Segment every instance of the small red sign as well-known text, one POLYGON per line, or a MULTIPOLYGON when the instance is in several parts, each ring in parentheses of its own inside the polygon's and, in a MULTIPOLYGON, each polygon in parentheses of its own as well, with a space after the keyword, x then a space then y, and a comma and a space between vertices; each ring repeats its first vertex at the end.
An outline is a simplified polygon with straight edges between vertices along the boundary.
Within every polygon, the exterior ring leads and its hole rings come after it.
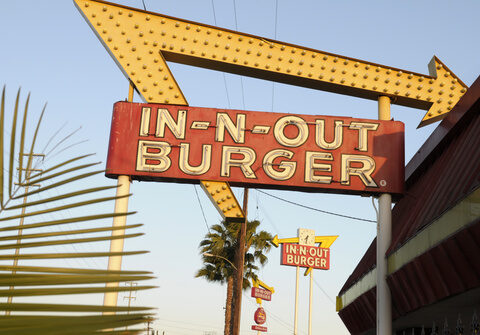
POLYGON ((261 307, 259 307, 256 311, 254 315, 254 321, 258 324, 264 324, 266 321, 266 315, 265 310, 261 307))
POLYGON ((252 287, 251 292, 251 297, 258 298, 259 298, 266 301, 271 301, 272 294, 269 290, 261 289, 263 288, 252 287))
POLYGON ((251 329, 254 330, 263 332, 267 332, 267 327, 255 325, 252 325, 251 329))
POLYGON ((404 126, 401 122, 360 119, 345 117, 316 115, 286 114, 167 105, 118 102, 114 104, 106 172, 107 177, 116 178, 120 175, 127 175, 137 180, 188 183, 197 183, 201 180, 212 180, 229 182, 233 186, 286 189, 314 192, 327 192, 357 194, 402 193, 404 182, 404 126))
POLYGON ((330 263, 330 249, 313 246, 309 246, 296 244, 284 243, 282 246, 282 255, 281 264, 284 265, 295 266, 319 269, 328 270, 330 263))

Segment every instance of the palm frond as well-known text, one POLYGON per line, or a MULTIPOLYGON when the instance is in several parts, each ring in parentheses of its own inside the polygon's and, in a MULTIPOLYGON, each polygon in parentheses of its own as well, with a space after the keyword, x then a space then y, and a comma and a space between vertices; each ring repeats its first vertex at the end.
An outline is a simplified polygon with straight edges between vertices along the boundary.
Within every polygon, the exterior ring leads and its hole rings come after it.
POLYGON ((11 132, 10 145, 9 159, 8 178, 8 185, 9 195, 12 196, 13 182, 14 165, 15 155, 15 149, 16 135, 17 123, 18 111, 20 95, 20 88, 17 93, 14 110, 12 122, 11 132))
MULTIPOLYGON (((6 95, 4 86, 0 103, 0 225, 0 297, 8 297, 8 302, 0 302, 0 335, 53 334, 70 334, 74 335, 89 334, 139 334, 141 329, 122 330, 126 327, 137 325, 153 319, 149 307, 124 307, 77 304, 51 303, 51 297, 110 293, 153 289, 152 285, 123 286, 118 284, 134 281, 138 282, 154 279, 149 271, 117 271, 55 266, 55 262, 66 260, 101 258, 144 254, 148 251, 111 252, 104 250, 105 242, 141 236, 141 232, 124 233, 143 225, 133 224, 120 227, 104 226, 103 221, 120 216, 130 216, 136 212, 113 213, 103 211, 107 203, 113 209, 113 202, 130 194, 122 196, 98 195, 113 190, 117 186, 92 184, 91 180, 105 171, 101 170, 91 171, 99 162, 82 162, 92 154, 82 154, 42 168, 39 173, 35 167, 39 156, 35 150, 46 105, 41 112, 38 121, 32 125, 28 124, 30 94, 26 99, 23 116, 19 123, 20 89, 17 94, 11 118, 11 128, 5 129, 6 109, 6 95), (75 250, 75 245, 82 246, 88 243, 88 251, 75 250), (10 133, 9 144, 5 142, 5 131, 10 133), (74 251, 51 249, 59 247, 66 249, 74 247, 74 251), (38 299, 50 298, 48 302, 42 303, 38 299), (58 195, 49 195, 50 191, 55 191, 58 195), (46 232, 47 227, 55 229, 46 232), (20 303, 17 297, 24 297, 20 303), (32 302, 24 301, 35 298, 32 302), (34 135, 28 136, 30 130, 34 135), (54 217, 61 214, 61 218, 54 217), (77 165, 71 165, 83 161, 77 165)), ((73 133, 61 139, 55 147, 70 140, 73 133)))
POLYGON ((23 169, 24 150, 25 142, 25 138, 27 121, 28 109, 30 98, 30 93, 29 93, 26 101, 24 111, 20 141, 19 163, 18 164, 19 168, 18 169, 18 182, 20 185, 21 179, 22 181, 23 169))
MULTIPOLYGON (((210 232, 206 234, 204 239, 199 243, 200 253, 203 254, 207 253, 214 256, 202 256, 203 263, 204 267, 198 271, 195 277, 201 277, 211 281, 222 283, 226 283, 229 277, 235 276, 236 271, 234 267, 236 247, 238 242, 238 235, 241 223, 223 220, 220 224, 211 225, 210 232)), ((250 287, 248 280, 251 278, 256 278, 256 272, 260 268, 254 264, 258 261, 262 266, 266 263, 268 258, 264 253, 269 251, 271 247, 270 242, 272 238, 271 234, 265 231, 261 231, 257 232, 257 228, 261 225, 259 220, 247 221, 246 242, 244 268, 244 283, 243 288, 246 289, 250 287), (253 246, 253 253, 248 251, 253 246)))
POLYGON ((69 159, 65 161, 51 167, 45 169, 38 173, 32 173, 30 177, 31 179, 36 178, 41 175, 48 173, 64 166, 79 160, 92 156, 94 154, 85 154, 87 155, 83 155, 69 159))
POLYGON ((83 222, 108 218, 111 218, 119 216, 126 216, 131 215, 137 212, 122 212, 120 213, 111 213, 99 214, 84 216, 75 217, 57 220, 46 221, 37 223, 28 224, 12 226, 8 226, 0 228, 0 232, 5 231, 9 231, 13 230, 37 228, 51 226, 66 224, 83 222))

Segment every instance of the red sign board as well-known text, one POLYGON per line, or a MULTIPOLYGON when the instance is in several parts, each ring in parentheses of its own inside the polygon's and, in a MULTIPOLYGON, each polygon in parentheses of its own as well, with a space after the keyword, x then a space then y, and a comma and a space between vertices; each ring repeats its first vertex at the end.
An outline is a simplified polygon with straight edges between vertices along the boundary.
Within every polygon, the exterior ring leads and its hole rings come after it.
POLYGON ((266 321, 266 315, 265 310, 261 307, 259 307, 254 314, 254 321, 258 324, 260 325, 265 323, 266 321))
POLYGON ((297 244, 284 243, 282 246, 282 255, 281 264, 286 265, 303 267, 319 269, 328 270, 330 265, 330 249, 313 246, 301 245, 297 244))
POLYGON ((272 293, 268 290, 256 287, 252 287, 251 292, 251 297, 258 298, 259 298, 266 301, 271 301, 272 293))
POLYGON ((252 325, 251 328, 253 330, 264 332, 267 332, 267 327, 256 325, 252 325))
POLYGON ((191 183, 196 183, 200 180, 210 180, 225 181, 234 186, 240 186, 303 190, 312 192, 329 192, 358 194, 386 192, 396 194, 403 193, 404 173, 404 124, 396 121, 382 121, 332 116, 286 114, 167 105, 117 102, 114 106, 107 163, 107 176, 115 178, 119 175, 128 175, 137 180, 191 183))

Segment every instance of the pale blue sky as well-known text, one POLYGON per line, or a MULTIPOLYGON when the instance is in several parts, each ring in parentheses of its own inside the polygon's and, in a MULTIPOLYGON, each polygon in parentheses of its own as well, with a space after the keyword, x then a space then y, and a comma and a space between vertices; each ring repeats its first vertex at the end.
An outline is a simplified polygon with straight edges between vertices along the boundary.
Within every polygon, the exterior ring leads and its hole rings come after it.
MULTIPOLYGON (((70 0, 42 1, 4 1, 0 1, 0 30, 2 41, 0 57, 0 83, 8 86, 10 102, 18 86, 32 93, 31 111, 37 111, 48 100, 47 121, 52 130, 67 121, 71 129, 81 125, 80 139, 89 138, 84 150, 97 152, 98 159, 105 162, 112 104, 125 98, 129 88, 126 80, 70 0)), ((283 41, 420 73, 428 74, 427 64, 434 54, 469 86, 480 73, 480 47, 477 42, 479 1, 292 1, 278 0, 277 40, 283 41)), ((133 194, 129 208, 140 212, 128 222, 143 222, 146 235, 126 243, 127 250, 150 249, 150 254, 125 260, 125 269, 151 269, 157 277, 155 284, 161 287, 148 293, 140 292, 134 304, 158 307, 158 319, 153 327, 168 334, 203 334, 203 330, 222 333, 225 295, 225 287, 192 277, 201 265, 197 245, 207 231, 192 184, 184 185, 134 182, 131 187, 133 194)), ((375 235, 375 224, 349 220, 314 212, 283 203, 252 190, 249 205, 249 217, 263 220, 262 228, 282 237, 293 237, 299 227, 314 229, 318 235, 341 235, 332 247, 331 271, 315 271, 315 279, 329 297, 314 285, 314 333, 343 334, 348 333, 337 315, 332 301, 375 235)), ((273 111, 376 118, 377 106, 374 102, 275 83, 273 111)), ((270 252, 270 261, 260 274, 260 278, 276 290, 271 302, 264 303, 267 313, 269 334, 290 334, 293 324, 295 269, 281 266, 279 249, 270 252)), ((222 73, 173 64, 171 69, 191 106, 228 108, 222 73)), ((376 218, 370 199, 350 196, 268 191, 278 196, 313 207, 371 219, 376 218)), ((245 0, 236 2, 238 30, 270 38, 275 38, 275 0, 245 0)), ((242 100, 239 76, 227 74, 226 79, 232 108, 247 110, 272 111, 272 84, 264 81, 244 78, 244 96, 242 100)), ((144 0, 148 10, 213 25, 214 19, 211 0, 186 0, 164 1, 144 0)), ((437 124, 416 130, 424 111, 392 105, 392 116, 406 124, 406 157, 408 161, 437 124)), ((233 0, 215 0, 217 25, 235 30, 233 0)), ((307 333, 308 279, 303 277, 301 282, 299 334, 307 333)), ((242 318, 242 334, 249 334, 255 308, 252 297, 244 296, 242 318)), ((199 193, 209 226, 219 221, 220 217, 199 188, 199 193)), ((142 0, 118 1, 133 7, 142 8, 142 0)), ((88 260, 83 266, 98 265, 88 260)), ((236 190, 240 200, 243 192, 236 190)))

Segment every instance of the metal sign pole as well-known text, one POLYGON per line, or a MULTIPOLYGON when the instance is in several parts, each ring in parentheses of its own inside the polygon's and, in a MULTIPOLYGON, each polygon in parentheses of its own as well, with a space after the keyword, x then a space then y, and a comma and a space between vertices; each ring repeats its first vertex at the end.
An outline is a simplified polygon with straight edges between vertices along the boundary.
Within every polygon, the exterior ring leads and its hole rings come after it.
POLYGON ((296 269, 296 280, 295 297, 295 301, 294 320, 294 335, 298 335, 297 329, 298 325, 298 300, 299 282, 299 266, 297 266, 296 269))
POLYGON ((247 217, 248 195, 249 188, 244 188, 243 209, 244 214, 245 218, 241 223, 238 239, 238 244, 235 256, 236 266, 237 267, 234 286, 234 303, 233 324, 233 328, 232 335, 240 335, 241 306, 242 302, 243 278, 244 269, 245 253, 245 244, 247 225, 248 220, 247 217))
MULTIPOLYGON (((388 335, 392 334, 391 294, 387 284, 386 279, 388 273, 386 252, 391 242, 392 225, 391 212, 392 199, 390 194, 382 194, 379 198, 379 214, 377 220, 377 255, 376 253, 377 264, 376 268, 377 274, 377 285, 376 289, 377 301, 377 318, 376 333, 388 335)), ((385 96, 380 96, 378 100, 378 116, 379 120, 390 120, 390 98, 385 96)))
POLYGON ((312 316, 313 298, 313 271, 314 270, 310 271, 310 289, 309 304, 309 308, 308 335, 312 335, 312 316))
MULTIPOLYGON (((115 201, 114 213, 126 213, 128 210, 128 195, 130 191, 130 176, 122 175, 117 178, 117 185, 116 196, 122 198, 117 198, 115 201)), ((108 270, 117 271, 121 270, 122 256, 109 256, 108 263, 108 270)), ((104 295, 104 306, 117 306, 118 296, 118 292, 106 292, 104 295)), ((123 252, 124 243, 124 239, 115 239, 110 242, 110 252, 123 252)), ((113 227, 126 226, 126 216, 117 216, 113 218, 113 227)), ((128 99, 129 103, 133 101, 134 88, 132 83, 130 81, 128 99)), ((112 230, 112 236, 121 235, 126 234, 124 229, 112 230)), ((118 287, 120 283, 116 282, 106 283, 106 287, 118 287)), ((111 312, 105 312, 102 314, 115 314, 111 312)))

